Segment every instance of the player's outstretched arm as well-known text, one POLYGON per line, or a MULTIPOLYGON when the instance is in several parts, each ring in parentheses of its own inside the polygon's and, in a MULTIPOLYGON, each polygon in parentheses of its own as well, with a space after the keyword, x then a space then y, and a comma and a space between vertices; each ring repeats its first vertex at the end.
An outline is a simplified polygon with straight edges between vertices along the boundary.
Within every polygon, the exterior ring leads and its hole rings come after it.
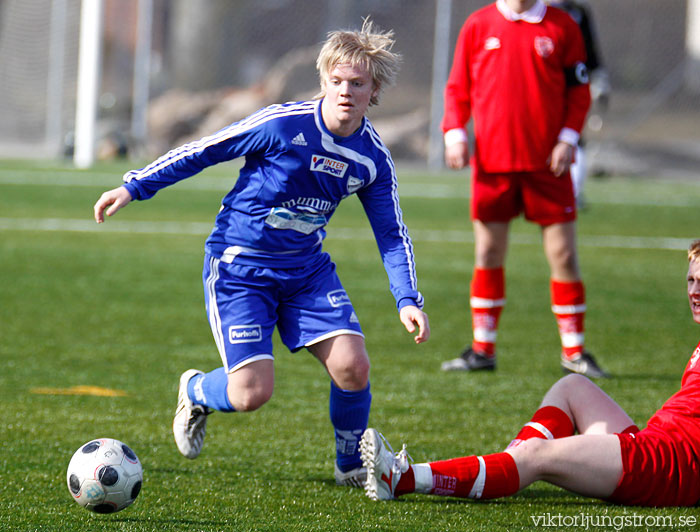
POLYGON ((107 216, 112 216, 120 209, 128 204, 132 199, 132 197, 128 190, 122 186, 105 192, 100 197, 94 206, 94 216, 95 220, 98 224, 104 222, 105 208, 107 216))
POLYGON ((412 305, 404 306, 400 311, 400 319, 409 333, 413 333, 418 327, 418 333, 414 338, 416 343, 419 344, 428 340, 430 336, 430 328, 427 314, 425 313, 417 307, 412 305))

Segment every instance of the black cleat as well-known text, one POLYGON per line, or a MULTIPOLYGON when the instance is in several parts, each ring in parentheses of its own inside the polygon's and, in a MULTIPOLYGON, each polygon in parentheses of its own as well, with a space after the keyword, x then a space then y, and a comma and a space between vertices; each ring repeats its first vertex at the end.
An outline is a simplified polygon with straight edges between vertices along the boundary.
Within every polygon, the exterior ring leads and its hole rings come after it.
POLYGON ((567 359, 562 354, 561 365, 565 373, 577 373, 592 378, 607 378, 611 376, 599 366, 590 352, 583 351, 582 353, 578 353, 573 359, 567 359))
POLYGON ((496 369, 496 358, 495 354, 490 356, 474 351, 472 347, 467 347, 458 358, 444 362, 440 368, 444 371, 474 371, 487 370, 492 371, 496 369))

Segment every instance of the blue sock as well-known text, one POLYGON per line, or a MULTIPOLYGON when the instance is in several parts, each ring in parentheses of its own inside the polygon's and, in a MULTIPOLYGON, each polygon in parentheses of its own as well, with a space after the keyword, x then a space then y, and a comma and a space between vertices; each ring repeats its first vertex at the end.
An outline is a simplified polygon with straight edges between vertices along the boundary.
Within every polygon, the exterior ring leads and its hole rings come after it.
POLYGON ((225 412, 235 412, 234 408, 230 403, 227 392, 228 382, 228 375, 224 368, 222 367, 205 374, 197 375, 189 380, 187 389, 189 398, 196 404, 200 404, 215 410, 225 412))
POLYGON ((331 386, 329 406, 331 422, 335 430, 336 448, 336 461, 339 469, 344 472, 362 466, 359 448, 359 440, 367 427, 371 402, 371 396, 369 382, 365 390, 355 391, 340 390, 332 381, 331 386))

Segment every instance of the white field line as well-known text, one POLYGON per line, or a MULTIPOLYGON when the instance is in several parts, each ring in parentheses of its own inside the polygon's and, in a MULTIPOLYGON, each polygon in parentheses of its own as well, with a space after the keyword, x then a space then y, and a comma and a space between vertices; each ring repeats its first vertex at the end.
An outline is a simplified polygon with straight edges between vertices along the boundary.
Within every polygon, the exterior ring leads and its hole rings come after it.
MULTIPOLYGON (((213 226, 209 223, 201 222, 150 222, 108 220, 103 224, 98 225, 94 221, 81 219, 45 218, 40 219, 26 218, 0 218, 0 231, 24 231, 85 232, 189 235, 206 237, 211 231, 213 226)), ((578 240, 580 246, 602 248, 664 250, 686 250, 691 238, 658 237, 642 237, 615 235, 605 235, 595 236, 579 235, 578 240)), ((446 230, 411 230, 411 236, 415 242, 451 243, 473 243, 473 235, 470 231, 446 230)), ((330 240, 354 240, 371 241, 375 238, 369 228, 359 228, 335 227, 331 225, 328 230, 330 240)), ((541 236, 519 233, 511 233, 509 241, 515 245, 541 245, 541 236)))
POLYGON ((48 218, 0 218, 0 230, 9 231, 90 232, 119 233, 162 234, 206 236, 210 233, 213 227, 212 223, 196 222, 143 222, 121 221, 107 221, 103 224, 98 224, 92 220, 80 219, 48 218))
MULTIPOLYGON (((122 182, 120 176, 113 176, 110 180, 106 174, 67 175, 52 176, 18 174, 14 175, 0 173, 0 185, 24 185, 70 187, 87 187, 103 189, 119 186, 122 182)), ((595 194, 588 198, 591 204, 628 205, 634 206, 695 207, 699 204, 698 195, 669 194, 662 197, 649 195, 645 197, 631 197, 625 194, 611 192, 602 194, 595 194)), ((426 183, 403 183, 399 179, 399 196, 409 198, 451 199, 460 198, 467 199, 471 196, 467 181, 459 181, 454 184, 426 183)), ((218 191, 224 193, 229 191, 235 182, 235 175, 229 177, 220 177, 200 176, 181 181, 176 185, 178 189, 202 191, 218 191)))

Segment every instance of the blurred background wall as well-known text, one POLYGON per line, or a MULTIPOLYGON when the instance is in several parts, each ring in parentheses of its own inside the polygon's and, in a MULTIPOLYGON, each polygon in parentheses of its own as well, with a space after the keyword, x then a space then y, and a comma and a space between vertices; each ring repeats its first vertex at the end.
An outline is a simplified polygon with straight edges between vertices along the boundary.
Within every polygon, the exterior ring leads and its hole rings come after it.
MULTIPOLYGON (((457 35, 467 15, 490 2, 472 0, 180 0, 103 0, 103 28, 99 96, 97 158, 126 156, 151 158, 182 142, 201 137, 269 103, 314 97, 319 87, 314 62, 320 44, 331 29, 359 27, 367 14, 383 29, 394 29, 403 64, 397 87, 387 90, 380 106, 371 110, 370 117, 397 159, 419 165, 437 161, 429 140, 436 135, 435 103, 440 104, 441 91, 433 91, 436 75, 442 88, 444 72, 434 60, 436 43, 448 50, 436 56, 450 62, 457 35), (139 8, 150 10, 146 107, 134 105, 135 64, 139 64, 138 32, 139 8), (141 120, 147 129, 140 133, 133 125, 141 120)), ((612 95, 607 110, 593 108, 587 132, 591 172, 600 174, 667 175, 696 178, 700 173, 700 75, 692 43, 700 28, 694 29, 694 0, 589 0, 600 43, 600 50, 611 79, 612 95)), ((69 157, 73 148, 81 0, 0 0, 0 157, 69 157)))

